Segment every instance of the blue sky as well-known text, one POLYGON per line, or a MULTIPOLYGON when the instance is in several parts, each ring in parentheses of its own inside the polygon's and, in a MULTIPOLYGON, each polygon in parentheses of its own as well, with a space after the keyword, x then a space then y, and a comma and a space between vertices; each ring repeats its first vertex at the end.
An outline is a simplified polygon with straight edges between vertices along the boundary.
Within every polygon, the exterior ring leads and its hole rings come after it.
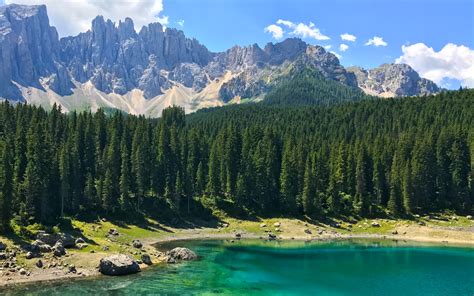
POLYGON ((373 67, 385 62, 391 62, 402 54, 401 45, 422 42, 439 51, 447 43, 461 44, 474 48, 474 1, 470 0, 429 1, 425 0, 378 1, 370 0, 354 1, 344 0, 320 1, 298 0, 289 1, 251 0, 203 0, 199 1, 181 0, 164 0, 164 14, 169 16, 171 26, 177 26, 173 23, 181 19, 185 20, 183 29, 187 35, 195 37, 211 49, 215 51, 225 50, 235 44, 243 45, 255 43, 262 45, 273 40, 271 35, 264 32, 264 28, 280 19, 307 24, 312 21, 320 31, 332 39, 325 41, 319 41, 309 38, 304 39, 312 44, 329 45, 342 56, 341 62, 345 65, 361 65, 367 67, 373 67), (350 46, 343 54, 337 49, 341 43, 340 34, 349 33, 357 37, 356 42, 343 42, 350 46), (389 45, 376 47, 364 46, 367 40, 374 36, 381 36, 389 45))
POLYGON ((94 15, 100 14, 117 21, 125 16, 133 17, 138 31, 141 25, 158 20, 170 27, 176 27, 184 31, 187 36, 194 37, 213 51, 223 51, 235 45, 246 45, 257 43, 262 47, 268 42, 277 42, 289 37, 304 37, 302 32, 317 31, 324 38, 313 38, 306 35, 305 42, 332 47, 328 49, 340 56, 341 63, 346 66, 358 65, 367 68, 375 67, 383 63, 396 61, 408 63, 424 76, 446 87, 454 88, 462 84, 474 87, 474 64, 474 27, 474 0, 362 0, 356 1, 342 0, 151 0, 0 0, 8 3, 17 2, 28 4, 47 3, 51 23, 58 27, 60 35, 74 34, 87 29, 94 15), (270 25, 277 26, 286 33, 281 38, 277 39, 264 29, 270 25), (380 37, 383 42, 379 42, 377 46, 365 44, 375 36, 380 37), (356 41, 342 40, 340 34, 349 33, 356 37, 356 41), (302 30, 295 30, 299 23, 302 30))

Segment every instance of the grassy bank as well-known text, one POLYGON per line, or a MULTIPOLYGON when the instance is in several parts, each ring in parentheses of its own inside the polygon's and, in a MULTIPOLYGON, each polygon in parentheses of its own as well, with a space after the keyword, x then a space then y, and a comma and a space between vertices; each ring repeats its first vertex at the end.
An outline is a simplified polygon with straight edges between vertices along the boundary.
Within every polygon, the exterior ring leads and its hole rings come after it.
POLYGON ((449 244, 457 244, 474 245, 474 221, 465 217, 448 214, 416 217, 412 220, 365 219, 359 221, 348 219, 336 219, 318 222, 295 219, 280 218, 245 220, 223 217, 219 222, 189 221, 172 225, 165 224, 149 219, 137 224, 125 224, 101 219, 91 222, 71 220, 67 227, 58 230, 71 233, 76 237, 82 237, 87 245, 81 249, 75 248, 67 250, 67 255, 59 258, 55 257, 51 254, 44 254, 42 258, 26 259, 26 252, 21 250, 21 245, 30 242, 27 238, 22 238, 16 235, 6 236, 0 236, 0 240, 7 245, 8 249, 16 251, 16 260, 17 270, 13 271, 2 266, 0 259, 0 286, 17 283, 98 275, 97 266, 101 258, 114 253, 123 253, 132 255, 138 259, 145 253, 151 255, 154 264, 160 264, 160 253, 152 245, 157 242, 180 239, 233 238, 239 232, 243 238, 266 238, 269 232, 276 234, 279 238, 284 239, 306 240, 311 239, 333 239, 355 237, 367 237, 422 241, 449 244), (143 244, 142 248, 132 247, 132 241, 136 239, 140 240, 143 244), (42 269, 35 266, 39 259, 44 263, 42 269), (109 235, 110 229, 115 229, 119 235, 109 235), (74 266, 78 271, 71 274, 69 266, 74 266), (21 275, 18 268, 24 268, 27 274, 21 275))

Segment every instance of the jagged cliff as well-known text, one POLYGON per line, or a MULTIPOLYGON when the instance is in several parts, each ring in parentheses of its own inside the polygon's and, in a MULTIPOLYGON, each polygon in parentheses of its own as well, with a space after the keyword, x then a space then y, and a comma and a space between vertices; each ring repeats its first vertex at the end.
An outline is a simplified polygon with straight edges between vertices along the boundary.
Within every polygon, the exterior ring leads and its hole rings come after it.
POLYGON ((417 73, 405 65, 384 66, 373 70, 352 69, 348 72, 340 63, 336 56, 319 46, 310 45, 299 39, 291 38, 275 44, 269 43, 262 49, 256 44, 246 47, 236 46, 224 52, 214 53, 194 39, 187 39, 183 32, 170 28, 165 29, 158 23, 152 23, 136 31, 132 20, 128 18, 116 24, 99 16, 92 21, 91 30, 78 35, 59 39, 56 29, 50 26, 45 6, 8 5, 0 8, 0 97, 11 100, 26 101, 48 107, 55 103, 61 105, 65 111, 90 109, 95 110, 100 107, 115 108, 131 113, 159 116, 163 108, 173 104, 181 105, 189 112, 205 107, 222 105, 231 102, 239 102, 243 99, 259 100, 289 72, 309 67, 315 69, 325 77, 351 87, 360 87, 369 93, 379 95, 405 95, 428 94, 438 91, 435 84, 419 77, 417 73))

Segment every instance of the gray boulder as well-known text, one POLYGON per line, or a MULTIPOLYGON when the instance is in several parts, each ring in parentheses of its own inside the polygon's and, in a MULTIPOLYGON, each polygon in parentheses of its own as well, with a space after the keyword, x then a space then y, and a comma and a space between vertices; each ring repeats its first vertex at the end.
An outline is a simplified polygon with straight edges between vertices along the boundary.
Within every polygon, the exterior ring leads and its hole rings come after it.
POLYGON ((25 259, 32 259, 36 257, 36 255, 35 254, 31 252, 27 252, 25 257, 27 258, 25 259))
POLYGON ((51 246, 53 246, 59 241, 61 241, 63 246, 67 248, 76 246, 75 245, 75 239, 72 235, 65 233, 57 233, 59 234, 52 233, 54 234, 43 232, 45 231, 41 231, 37 233, 36 238, 37 241, 40 241, 51 246))
POLYGON ((53 247, 52 249, 53 253, 55 256, 60 257, 66 254, 66 251, 63 245, 59 240, 53 247))
POLYGON ((133 247, 138 248, 142 248, 143 246, 143 244, 138 240, 133 240, 132 243, 133 247))
POLYGON ((104 258, 100 260, 99 270, 102 274, 114 276, 124 275, 137 273, 141 271, 139 264, 131 257, 123 254, 117 254, 119 255, 114 255, 104 258))
MULTIPOLYGON (((168 261, 183 261, 194 260, 198 258, 196 254, 191 250, 187 248, 179 247, 178 247, 166 252, 166 256, 170 259, 172 259, 168 261)), ((169 262, 167 263, 171 263, 173 262, 169 262)))
POLYGON ((68 248, 75 247, 75 239, 72 235, 65 233, 59 233, 57 236, 58 239, 56 240, 58 241, 60 240, 65 248, 68 248))
POLYGON ((271 233, 268 234, 268 239, 271 240, 276 240, 276 238, 277 238, 275 234, 271 233))
POLYGON ((144 264, 148 265, 152 265, 152 261, 150 255, 146 254, 144 254, 141 256, 141 260, 144 264))
POLYGON ((49 245, 40 240, 37 240, 33 242, 32 245, 35 245, 40 252, 43 253, 48 253, 52 251, 52 247, 49 245))

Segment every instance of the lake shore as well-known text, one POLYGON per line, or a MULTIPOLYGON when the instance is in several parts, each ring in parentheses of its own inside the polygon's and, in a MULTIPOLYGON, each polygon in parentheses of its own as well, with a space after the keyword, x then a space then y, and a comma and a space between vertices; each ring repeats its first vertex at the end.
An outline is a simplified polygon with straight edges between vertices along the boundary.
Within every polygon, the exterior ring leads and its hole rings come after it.
MULTIPOLYGON (((160 230, 143 230, 139 228, 128 227, 122 227, 103 220, 93 224, 77 222, 76 226, 84 232, 84 236, 95 242, 83 250, 69 249, 64 257, 57 258, 47 253, 41 258, 26 260, 24 254, 20 252, 15 259, 18 263, 28 273, 22 274, 18 271, 13 272, 1 267, 0 272, 0 289, 7 289, 19 285, 29 284, 38 282, 45 283, 64 281, 77 280, 102 276, 99 272, 97 267, 101 258, 118 253, 124 253, 138 258, 142 254, 150 254, 154 266, 162 264, 162 254, 155 246, 175 241, 217 239, 236 240, 236 234, 240 234, 242 240, 249 239, 268 239, 268 233, 274 233, 278 240, 317 241, 353 239, 363 239, 392 240, 453 246, 474 247, 474 221, 463 217, 454 217, 447 221, 443 220, 421 219, 417 221, 377 219, 352 222, 338 222, 328 225, 319 223, 315 224, 295 219, 265 219, 257 221, 245 221, 233 219, 226 219, 217 226, 213 227, 192 227, 186 228, 164 227, 160 226, 160 230), (106 235, 107 230, 114 227, 120 234, 117 238, 106 235), (138 249, 131 247, 130 242, 135 239, 142 241, 143 247, 138 249), (36 263, 40 259, 45 262, 42 268, 37 268, 36 263), (70 272, 69 268, 72 264, 76 272, 70 272)), ((0 237, 0 241, 6 242, 7 246, 16 244, 7 238, 0 237)), ((148 266, 140 263, 142 270, 146 270, 148 266)))

